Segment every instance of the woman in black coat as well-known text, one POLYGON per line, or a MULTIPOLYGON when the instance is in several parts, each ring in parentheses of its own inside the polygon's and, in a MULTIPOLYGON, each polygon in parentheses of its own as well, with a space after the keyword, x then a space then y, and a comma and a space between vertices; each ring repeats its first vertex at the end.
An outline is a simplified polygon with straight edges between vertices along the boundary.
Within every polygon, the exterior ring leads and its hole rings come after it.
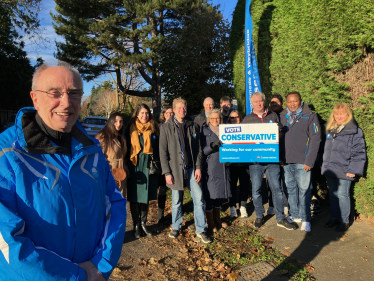
POLYGON ((214 232, 217 230, 216 225, 225 228, 228 225, 220 220, 220 214, 221 204, 223 200, 227 200, 231 197, 230 176, 229 168, 219 161, 219 148, 221 143, 219 139, 219 124, 222 124, 223 119, 219 109, 213 109, 208 115, 206 123, 204 123, 202 127, 201 144, 206 160, 205 166, 206 170, 206 188, 205 192, 207 225, 208 223, 208 230, 214 232))
POLYGON ((322 170, 322 174, 326 176, 329 189, 330 205, 330 211, 331 217, 325 226, 331 228, 338 224, 335 231, 343 231, 347 230, 349 226, 350 204, 350 187, 356 176, 363 176, 364 167, 366 160, 366 152, 365 143, 362 130, 358 126, 352 115, 352 112, 347 103, 338 103, 334 108, 326 127, 326 139, 323 158, 322 170))

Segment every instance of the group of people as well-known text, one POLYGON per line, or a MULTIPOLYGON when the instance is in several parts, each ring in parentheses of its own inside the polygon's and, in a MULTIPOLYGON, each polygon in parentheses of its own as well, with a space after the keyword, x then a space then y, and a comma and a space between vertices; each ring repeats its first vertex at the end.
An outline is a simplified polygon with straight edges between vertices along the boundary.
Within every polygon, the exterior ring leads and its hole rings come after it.
POLYGON ((150 200, 158 200, 158 221, 163 222, 167 188, 172 189, 172 229, 168 236, 175 239, 181 230, 183 219, 182 203, 184 187, 189 187, 193 201, 196 234, 205 244, 212 241, 209 233, 229 226, 220 219, 222 202, 229 201, 231 217, 237 216, 235 204, 239 203, 241 216, 247 217, 246 202, 251 191, 256 214, 255 227, 261 228, 265 211, 262 203, 261 186, 265 176, 278 226, 291 230, 297 229, 296 222, 301 222, 301 230, 311 231, 310 205, 312 192, 311 169, 320 164, 322 173, 326 177, 330 194, 331 216, 325 227, 343 231, 349 227, 350 202, 350 187, 355 178, 362 176, 366 159, 366 150, 362 131, 353 118, 351 109, 344 103, 335 104, 325 129, 321 128, 317 116, 302 99, 298 92, 289 92, 284 110, 281 95, 272 95, 269 107, 265 107, 265 95, 259 91, 251 95, 250 101, 254 110, 242 120, 238 111, 230 110, 231 100, 226 96, 220 100, 220 109, 214 109, 214 100, 208 97, 204 101, 204 110, 193 121, 187 117, 187 101, 176 97, 171 107, 165 107, 161 113, 159 126, 146 103, 137 105, 128 126, 124 129, 123 118, 120 113, 112 113, 105 127, 94 138, 90 138, 77 120, 83 93, 82 80, 78 71, 67 64, 63 63, 57 66, 41 65, 33 75, 31 95, 34 107, 23 108, 17 114, 15 125, 0 135, 0 280, 10 280, 103 280, 108 279, 120 256, 126 226, 127 198, 129 202, 136 238, 153 234, 146 225, 150 200), (252 163, 232 164, 219 162, 219 148, 222 144, 219 137, 219 125, 225 123, 237 124, 264 123, 275 123, 279 126, 281 163, 252 163), (323 129, 326 133, 322 164, 316 163, 323 129), (289 204, 289 216, 284 212, 289 204), (240 195, 238 196, 238 179, 240 183, 240 195))

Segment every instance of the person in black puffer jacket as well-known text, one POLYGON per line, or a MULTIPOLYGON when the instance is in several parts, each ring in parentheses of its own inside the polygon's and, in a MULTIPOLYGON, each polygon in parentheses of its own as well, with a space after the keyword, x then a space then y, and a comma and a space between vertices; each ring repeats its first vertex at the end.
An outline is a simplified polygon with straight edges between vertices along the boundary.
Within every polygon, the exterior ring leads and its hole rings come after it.
POLYGON ((350 204, 350 187, 355 178, 363 175, 364 167, 366 160, 366 148, 362 130, 358 126, 352 115, 352 112, 347 103, 338 103, 334 108, 326 127, 326 139, 323 157, 322 172, 326 177, 329 189, 330 203, 330 213, 331 217, 325 226, 331 228, 338 224, 335 231, 346 231, 349 226, 350 204))

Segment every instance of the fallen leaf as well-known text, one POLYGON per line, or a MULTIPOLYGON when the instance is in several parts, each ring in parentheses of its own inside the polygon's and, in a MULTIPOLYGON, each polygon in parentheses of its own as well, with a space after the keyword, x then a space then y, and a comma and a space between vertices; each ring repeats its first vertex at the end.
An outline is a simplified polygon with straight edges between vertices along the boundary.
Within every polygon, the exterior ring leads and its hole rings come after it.
POLYGON ((359 231, 354 232, 358 234, 361 232, 359 231))
POLYGON ((209 271, 209 267, 207 266, 205 266, 202 268, 203 270, 208 272, 209 271))
POLYGON ((288 270, 287 270, 283 269, 285 270, 280 270, 276 273, 279 275, 284 275, 288 273, 288 270))
POLYGON ((216 270, 219 272, 224 272, 225 270, 223 265, 216 270))
POLYGON ((257 274, 253 271, 249 271, 251 272, 247 272, 244 274, 248 277, 252 277, 256 275, 257 274))
POLYGON ((189 266, 188 271, 194 271, 195 269, 195 267, 190 267, 189 266))
POLYGON ((285 252, 282 254, 288 257, 292 254, 289 252, 285 252))
POLYGON ((220 275, 217 271, 215 271, 211 273, 212 276, 216 278, 220 275))
POLYGON ((310 265, 308 265, 305 267, 308 272, 313 271, 316 269, 312 266, 310 265))
POLYGON ((289 247, 283 247, 287 250, 291 248, 289 247))
POLYGON ((363 257, 361 258, 365 261, 368 261, 368 259, 363 257))
POLYGON ((365 246, 365 248, 368 248, 368 246, 365 246))
POLYGON ((346 234, 344 234, 343 237, 348 237, 348 235, 346 234))
POLYGON ((267 237, 266 240, 270 240, 273 241, 275 239, 272 237, 267 237))
POLYGON ((229 274, 231 272, 231 268, 228 268, 226 273, 229 274))
POLYGON ((340 238, 340 241, 345 241, 345 238, 340 238))
POLYGON ((233 272, 227 275, 227 276, 229 280, 230 281, 235 281, 237 278, 239 274, 238 272, 233 272))

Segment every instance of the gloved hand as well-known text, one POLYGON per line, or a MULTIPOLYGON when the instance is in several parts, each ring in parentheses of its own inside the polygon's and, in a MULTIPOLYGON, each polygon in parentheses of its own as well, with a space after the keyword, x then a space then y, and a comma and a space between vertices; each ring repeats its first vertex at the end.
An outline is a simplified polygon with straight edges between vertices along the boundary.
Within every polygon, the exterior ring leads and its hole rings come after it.
POLYGON ((219 139, 215 141, 210 144, 210 147, 215 150, 219 148, 221 145, 222 143, 219 139))

